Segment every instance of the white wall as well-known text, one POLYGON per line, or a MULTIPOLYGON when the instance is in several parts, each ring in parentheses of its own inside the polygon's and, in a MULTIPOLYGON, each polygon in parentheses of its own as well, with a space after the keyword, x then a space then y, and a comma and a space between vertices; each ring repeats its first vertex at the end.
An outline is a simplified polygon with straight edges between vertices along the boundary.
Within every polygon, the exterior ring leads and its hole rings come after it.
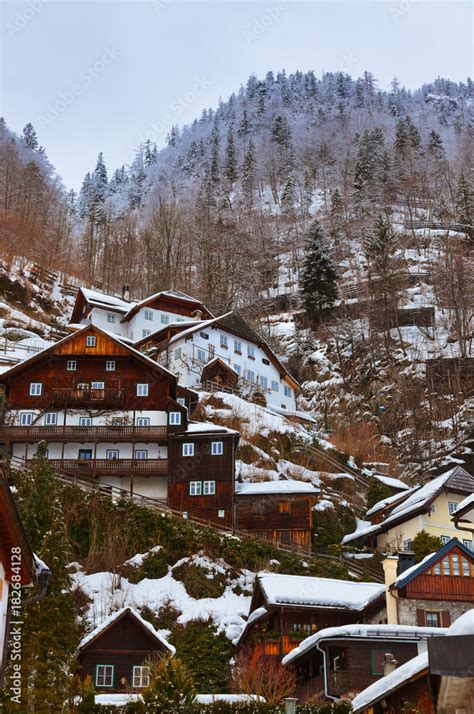
POLYGON ((168 346, 168 368, 178 376, 180 382, 186 386, 193 387, 200 383, 202 370, 205 364, 198 361, 198 350, 204 350, 206 362, 213 357, 219 357, 229 364, 232 368, 240 368, 240 378, 239 384, 243 385, 242 390, 244 394, 246 383, 242 379, 248 380, 248 370, 252 371, 255 377, 266 396, 267 404, 290 410, 296 410, 296 403, 294 390, 291 386, 291 396, 286 396, 284 392, 285 380, 280 378, 277 368, 271 363, 267 365, 263 363, 262 359, 269 360, 264 351, 253 343, 239 338, 222 329, 210 326, 199 331, 193 332, 192 339, 178 339, 168 346), (249 358, 247 349, 249 345, 255 347, 255 359, 249 358), (226 335, 228 344, 228 349, 221 346, 221 335, 226 335), (235 341, 241 343, 241 355, 235 352, 235 341), (181 358, 177 357, 175 353, 177 349, 181 349, 181 358), (277 382, 278 390, 272 389, 272 382, 277 382), (201 332, 209 335, 209 339, 202 338, 201 332), (262 382, 262 378, 266 379, 266 388, 262 382), (213 355, 210 351, 210 346, 214 348, 213 355))
MULTIPOLYGON (((166 459, 168 456, 168 447, 152 443, 137 443, 135 446, 130 443, 121 443, 106 442, 97 444, 96 459, 107 459, 106 453, 108 449, 119 450, 119 459, 128 459, 133 458, 134 450, 148 450, 148 458, 151 459, 161 458, 166 459)), ((86 442, 82 443, 72 442, 64 443, 64 458, 74 460, 79 458, 79 450, 86 449, 90 449, 94 454, 94 442, 86 442)), ((61 443, 56 443, 52 442, 48 444, 48 457, 51 459, 61 459, 63 452, 61 443)), ((25 443, 15 443, 12 450, 13 457, 25 458, 25 443)), ((26 458, 31 459, 35 454, 37 450, 37 444, 29 444, 28 446, 26 458)))
POLYGON ((145 336, 143 331, 148 330, 152 333, 166 326, 167 324, 175 322, 193 322, 193 318, 162 310, 158 310, 147 307, 143 307, 128 321, 124 324, 127 326, 127 336, 131 339, 137 341, 141 339, 145 336), (152 319, 145 319, 145 311, 151 313, 152 319))
MULTIPOLYGON (((80 422, 80 417, 87 417, 92 416, 92 426, 99 426, 110 425, 111 418, 127 418, 128 424, 133 425, 133 410, 125 411, 108 411, 107 414, 99 414, 95 416, 88 411, 82 410, 68 411, 66 418, 66 425, 73 426, 78 426, 80 422)), ((135 411, 135 424, 139 417, 146 417, 150 418, 150 426, 166 426, 167 422, 167 412, 163 411, 141 410, 135 411)), ((33 426, 41 426, 45 425, 45 414, 37 410, 32 410, 25 409, 21 410, 12 410, 8 413, 15 419, 14 424, 20 426, 21 413, 35 413, 33 426)), ((64 425, 64 411, 59 410, 50 410, 57 413, 57 425, 60 426, 64 425)))
MULTIPOLYGON (((133 489, 134 493, 153 498, 167 498, 167 477, 148 477, 138 476, 133 478, 133 489)), ((100 483, 117 487, 130 492, 130 478, 126 477, 122 478, 113 476, 100 477, 100 483)))
POLYGON ((93 307, 88 317, 81 321, 85 324, 89 324, 91 323, 102 329, 123 336, 127 336, 127 323, 121 323, 123 313, 112 311, 96 307, 93 307), (108 315, 112 316, 115 321, 110 323, 107 318, 108 315))
POLYGON ((3 655, 6 631, 8 605, 9 587, 8 583, 5 579, 5 570, 3 565, 0 561, 0 670, 2 666, 2 659, 3 655))

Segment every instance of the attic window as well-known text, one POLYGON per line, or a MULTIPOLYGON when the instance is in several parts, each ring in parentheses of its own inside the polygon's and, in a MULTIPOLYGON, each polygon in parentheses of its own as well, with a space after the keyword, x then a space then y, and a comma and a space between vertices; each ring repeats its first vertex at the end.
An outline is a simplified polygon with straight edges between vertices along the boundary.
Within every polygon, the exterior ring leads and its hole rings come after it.
POLYGON ((262 363, 266 365, 270 365, 270 361, 268 359, 264 358, 262 358, 262 363))
POLYGON ((86 338, 86 347, 95 347, 96 345, 96 336, 90 335, 89 334, 86 338))
POLYGON ((199 333, 202 338, 206 340, 210 339, 208 334, 204 332, 201 332, 199 333))

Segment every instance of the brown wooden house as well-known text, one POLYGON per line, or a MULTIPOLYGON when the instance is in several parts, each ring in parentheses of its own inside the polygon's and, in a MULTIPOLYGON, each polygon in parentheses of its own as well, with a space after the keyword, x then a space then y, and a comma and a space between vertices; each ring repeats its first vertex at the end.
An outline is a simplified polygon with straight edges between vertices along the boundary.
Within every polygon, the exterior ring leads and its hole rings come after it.
POLYGON ((474 552, 454 538, 435 553, 428 556, 421 562, 402 572, 395 580, 391 579, 390 573, 396 573, 397 557, 384 560, 384 569, 386 574, 387 596, 387 610, 390 622, 411 625, 449 627, 452 622, 465 612, 471 609, 474 603, 474 552))
POLYGON ((78 657, 81 669, 81 677, 90 676, 98 693, 128 692, 131 688, 138 691, 149 685, 149 669, 145 664, 146 660, 161 655, 175 653, 175 648, 166 641, 153 627, 149 622, 143 619, 137 611, 129 607, 125 607, 112 615, 82 640, 79 646, 78 657))
POLYGON ((385 622, 385 607, 384 586, 376 583, 363 583, 315 577, 262 573, 257 576, 247 622, 244 629, 235 644, 241 649, 251 651, 254 662, 263 656, 276 656, 280 658, 295 648, 309 635, 322 629, 351 623, 368 621, 385 622))
POLYGON ((238 529, 249 531, 260 537, 287 545, 306 548, 310 548, 312 540, 312 510, 317 498, 318 491, 312 484, 300 481, 290 480, 253 483, 237 483, 235 492, 236 510, 235 522, 238 529))

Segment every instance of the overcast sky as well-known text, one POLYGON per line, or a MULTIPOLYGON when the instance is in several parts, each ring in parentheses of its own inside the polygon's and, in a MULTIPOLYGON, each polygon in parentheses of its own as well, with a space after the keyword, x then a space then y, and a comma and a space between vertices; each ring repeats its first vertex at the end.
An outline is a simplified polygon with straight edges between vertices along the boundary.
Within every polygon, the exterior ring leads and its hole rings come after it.
POLYGON ((174 0, 81 2, 46 0, 1 3, 2 21, 1 108, 8 125, 17 132, 30 120, 67 187, 79 188, 85 173, 94 167, 98 152, 103 150, 109 174, 120 164, 132 161, 134 148, 149 136, 161 146, 171 125, 190 123, 207 106, 215 107, 220 96, 225 99, 254 73, 261 77, 269 70, 304 71, 344 71, 355 77, 367 69, 375 75, 381 88, 386 88, 394 76, 411 89, 440 75, 460 82, 472 73, 472 10, 470 2, 426 2, 419 0, 329 2, 281 0, 272 2, 216 0, 207 2, 174 0))

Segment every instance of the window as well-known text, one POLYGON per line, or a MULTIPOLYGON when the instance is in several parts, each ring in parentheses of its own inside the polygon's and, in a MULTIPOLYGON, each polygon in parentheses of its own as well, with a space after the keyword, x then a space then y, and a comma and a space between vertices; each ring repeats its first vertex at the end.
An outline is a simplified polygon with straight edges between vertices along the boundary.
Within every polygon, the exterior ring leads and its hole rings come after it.
POLYGON ((42 393, 42 383, 30 383, 30 392, 29 392, 31 396, 40 396, 42 393))
POLYGON ((436 509, 435 505, 434 503, 430 505, 430 513, 435 513, 436 509))
POLYGON ((116 367, 116 365, 115 361, 106 361, 106 371, 115 371, 116 367))
POLYGON ((91 385, 91 389, 96 390, 103 390, 105 387, 105 383, 103 382, 92 382, 91 385))
POLYGON ((277 381, 273 381, 272 379, 271 383, 271 387, 272 391, 274 391, 278 392, 279 390, 279 384, 277 381))
POLYGON ((225 509, 218 509, 218 518, 224 518, 225 516, 225 509))
POLYGON ((292 391, 290 387, 286 385, 284 385, 284 395, 287 397, 291 397, 292 395, 292 391))
POLYGON ((202 494, 202 483, 198 481, 191 481, 189 485, 189 492, 190 496, 198 496, 202 494))
POLYGON ((211 344, 209 344, 209 360, 214 359, 215 355, 215 346, 211 344))
POLYGON ((255 373, 251 370, 247 370, 247 379, 252 382, 256 381, 255 380, 255 373))
POLYGON ((75 360, 68 360, 67 363, 67 371, 76 371, 77 369, 77 361, 75 360))
POLYGON ((181 353, 182 355, 181 348, 178 348, 174 350, 174 359, 176 360, 181 359, 181 353))
POLYGON ((23 426, 28 426, 32 424, 34 416, 34 413, 29 412, 29 413, 24 412, 26 413, 21 413, 20 418, 20 424, 23 426))
MULTIPOLYGON (((462 564, 462 575, 465 577, 470 577, 470 561, 465 558, 461 558, 462 564)), ((468 548, 472 550, 472 541, 464 541, 464 545, 465 544, 469 543, 468 548)))
POLYGON ((290 513, 290 502, 288 501, 282 501, 280 502, 279 503, 279 512, 282 513, 290 513))
POLYGON ((204 481, 204 495, 215 495, 216 491, 216 482, 214 481, 204 481))
POLYGON ((202 362, 206 362, 206 352, 203 350, 202 349, 198 349, 197 352, 197 357, 198 361, 202 362))
POLYGON ((92 453, 93 455, 92 449, 79 449, 78 455, 78 459, 81 460, 92 460, 92 453))
POLYGON ((451 557, 452 567, 452 575, 457 576, 461 575, 460 574, 460 561, 459 556, 457 553, 453 553, 451 557))
POLYGON ((181 397, 178 397, 176 401, 178 401, 176 402, 182 406, 185 406, 185 398, 181 397))
POLYGON ((110 313, 107 313, 107 322, 110 323, 114 323, 116 322, 116 318, 114 314, 110 313))
POLYGON ((146 337, 150 335, 151 334, 151 330, 147 329, 143 329, 142 332, 142 337, 146 337))
POLYGON ((385 650, 372 650, 371 653, 372 670, 372 674, 379 675, 383 675, 384 671, 385 650))
POLYGON ((458 503, 456 502, 448 502, 448 510, 450 515, 453 515, 457 509, 458 503))
POLYGON ((164 324, 168 324, 169 322, 169 316, 164 314, 161 314, 160 319, 161 323, 164 324))
MULTIPOLYGON (((473 545, 472 540, 464 539, 463 540, 463 545, 468 548, 468 549, 473 550, 473 545)), ((463 561, 464 563, 464 560, 463 561)))
POLYGON ((132 687, 139 688, 148 687, 150 682, 149 667, 145 666, 133 666, 132 683, 132 687))
POLYGON ((406 551, 411 551, 412 541, 411 539, 407 539, 403 541, 403 550, 406 551))
POLYGON ((55 411, 50 413, 46 413, 45 416, 45 425, 48 426, 53 426, 57 424, 58 415, 55 411))
POLYGON ((267 388, 268 386, 268 381, 267 377, 261 376, 259 376, 259 383, 261 387, 267 388))
POLYGON ((208 334, 204 332, 200 332, 199 335, 200 333, 201 338, 207 340, 209 339, 209 335, 208 334))
POLYGON ((176 320, 176 322, 180 323, 185 322, 185 319, 183 318, 178 317, 176 320))
POLYGON ((440 538, 441 542, 443 545, 448 543, 450 540, 450 536, 445 535, 441 535, 440 538))
POLYGON ((144 319, 147 320, 152 321, 153 319, 153 312, 150 310, 145 310, 144 313, 144 319))
POLYGON ((433 568, 433 574, 436 575, 441 575, 441 563, 439 562, 435 564, 433 568))
POLYGON ((88 335, 86 338, 86 347, 95 347, 96 345, 96 337, 92 335, 88 335))
POLYGON ((106 459, 111 460, 115 460, 119 458, 119 450, 115 449, 107 449, 106 452, 106 459))
POLYGON ((92 418, 90 417, 80 417, 79 420, 79 425, 82 426, 91 426, 92 424, 92 418))
POLYGON ((228 349, 228 339, 227 335, 221 334, 220 335, 220 347, 226 349, 228 349))
POLYGON ((425 614, 425 625, 428 627, 440 627, 440 613, 438 612, 426 611, 425 614))
POLYGON ((172 425, 180 425, 181 423, 181 412, 170 412, 169 415, 169 424, 172 425))
POLYGON ((264 358, 262 358, 262 363, 268 366, 270 365, 270 361, 268 359, 264 358))
POLYGON ((234 341, 234 352, 238 354, 242 354, 242 345, 241 341, 235 340, 234 341))
POLYGON ((194 456, 194 443, 183 443, 182 446, 182 456, 194 456))
POLYGON ((136 386, 136 395, 141 397, 145 397, 148 396, 148 390, 149 386, 148 383, 138 383, 136 386))
POLYGON ((136 420, 136 425, 139 426, 143 427, 146 426, 150 426, 150 417, 137 417, 136 420))
POLYGON ((148 450, 135 450, 135 459, 139 460, 143 460, 148 459, 148 450))
POLYGON ((113 687, 114 671, 114 665, 96 665, 96 676, 95 685, 98 687, 113 687))
POLYGON ((247 348, 247 356, 251 359, 255 359, 255 347, 251 345, 248 345, 247 348))
POLYGON ((241 373, 241 369, 240 365, 236 364, 234 364, 233 367, 234 370, 240 377, 241 373))
POLYGON ((214 455, 222 455, 223 453, 223 442, 221 441, 211 442, 211 454, 214 455))

